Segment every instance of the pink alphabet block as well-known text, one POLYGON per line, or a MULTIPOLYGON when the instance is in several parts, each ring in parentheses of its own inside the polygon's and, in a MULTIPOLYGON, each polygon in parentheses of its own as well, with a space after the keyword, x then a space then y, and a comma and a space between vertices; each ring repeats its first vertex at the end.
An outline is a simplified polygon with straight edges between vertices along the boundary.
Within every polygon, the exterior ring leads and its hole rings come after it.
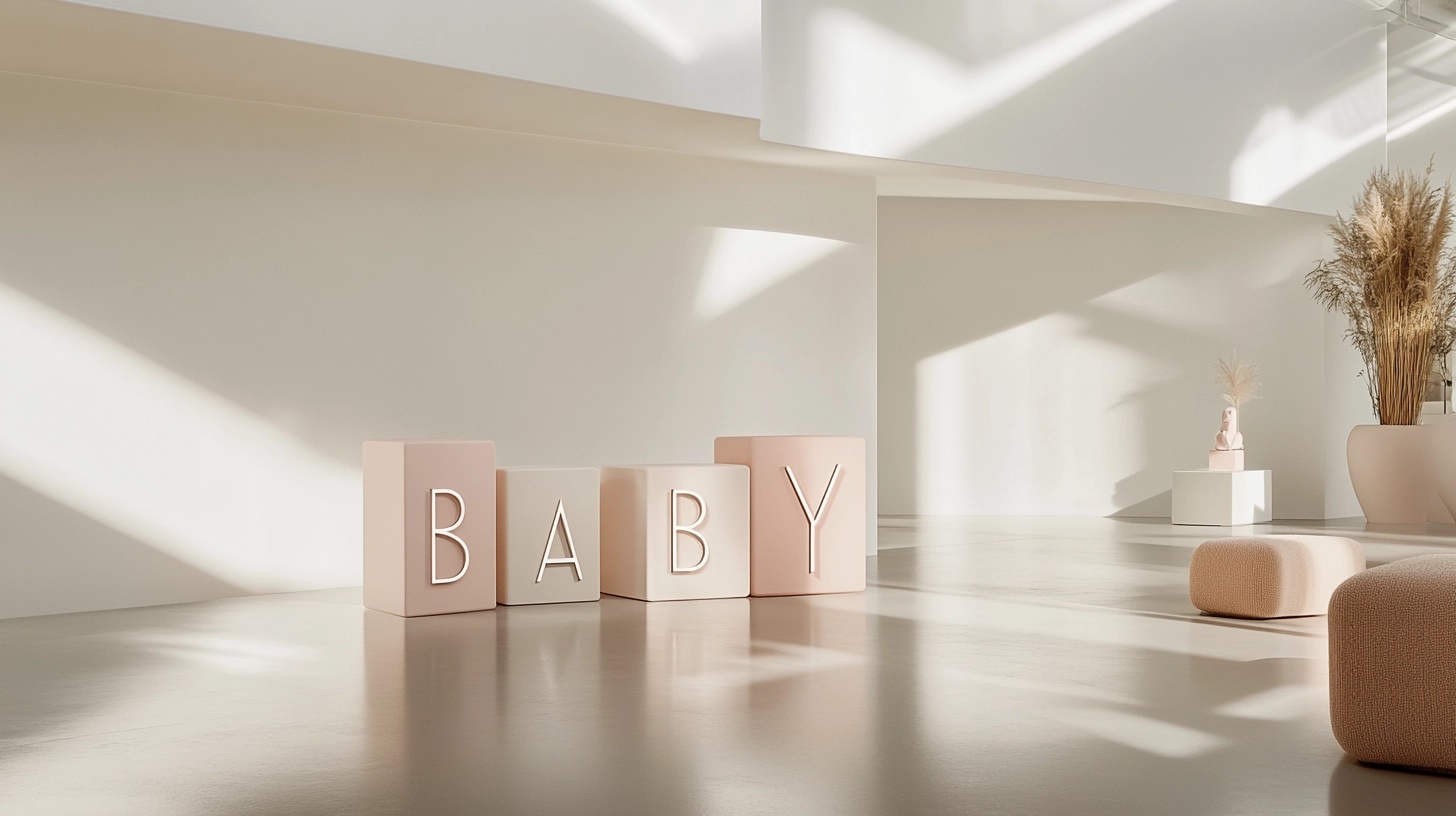
POLYGON ((747 465, 750 470, 751 517, 750 524, 751 596, 799 595, 863 591, 866 584, 866 502, 865 443, 862 438, 818 436, 758 436, 750 437, 719 437, 714 444, 716 462, 747 465))
POLYGON ((402 440, 365 442, 363 451, 364 503, 364 606, 404 617, 484 610, 496 607, 496 476, 494 443, 486 441, 402 440))

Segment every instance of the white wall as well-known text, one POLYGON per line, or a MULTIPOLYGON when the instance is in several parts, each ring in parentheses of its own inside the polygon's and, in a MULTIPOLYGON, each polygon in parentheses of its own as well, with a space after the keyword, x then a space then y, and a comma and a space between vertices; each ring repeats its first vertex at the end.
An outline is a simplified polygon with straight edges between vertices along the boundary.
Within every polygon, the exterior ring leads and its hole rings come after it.
POLYGON ((873 180, 568 141, 0 74, 0 527, 0 617, 358 583, 360 571, 359 454, 364 438, 434 436, 495 439, 503 464, 710 460, 715 434, 837 433, 867 436, 875 450, 875 209, 873 180))
POLYGON ((1334 329, 1302 287, 1302 277, 1326 251, 1325 218, 1272 210, 1258 217, 1139 204, 886 198, 879 204, 881 512, 888 514, 1064 514, 1168 516, 1172 470, 1204 467, 1223 405, 1212 375, 1216 359, 1234 352, 1260 366, 1263 398, 1244 408, 1249 467, 1274 469, 1275 514, 1282 519, 1353 515, 1348 496, 1327 490, 1331 469, 1344 470, 1343 447, 1351 406, 1369 405, 1334 329))
POLYGON ((78 3, 244 31, 626 97, 757 118, 761 108, 760 6, 756 0, 397 0, 69 0, 78 3))
POLYGON ((1358 352, 1344 339, 1349 324, 1343 315, 1328 312, 1325 317, 1325 392, 1322 406, 1325 431, 1325 518, 1347 518, 1363 516, 1350 479, 1346 452, 1349 433, 1356 425, 1378 423, 1362 377, 1364 366, 1358 352))
POLYGON ((1393 166, 1421 170, 1434 158, 1438 180, 1444 181, 1456 171, 1456 41, 1410 26, 1393 29, 1390 38, 1388 105, 1389 115, 1388 157, 1393 166))
POLYGON ((762 133, 769 140, 845 152, 1108 183, 1325 213, 1344 203, 1370 167, 1385 156, 1385 17, 1344 0, 970 0, 954 3, 905 3, 894 0, 763 0, 765 94, 762 133))

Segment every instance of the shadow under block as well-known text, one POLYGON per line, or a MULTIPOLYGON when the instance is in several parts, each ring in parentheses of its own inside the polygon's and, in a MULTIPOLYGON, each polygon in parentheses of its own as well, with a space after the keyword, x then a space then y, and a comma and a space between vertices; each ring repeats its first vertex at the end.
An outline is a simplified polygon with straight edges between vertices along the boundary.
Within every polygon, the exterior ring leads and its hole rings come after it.
POLYGON ((855 437, 801 436, 761 436, 753 437, 719 437, 715 442, 715 462, 748 465, 750 472, 750 595, 769 596, 856 592, 864 590, 866 583, 866 505, 865 440, 855 437))
POLYGON ((507 605, 595 601, 600 598, 600 548, 599 544, 600 476, 596 468, 498 468, 496 488, 497 507, 496 526, 497 602, 507 605))
POLYGON ((486 441, 403 440, 395 441, 365 441, 363 450, 364 532, 364 605, 369 608, 406 617, 486 610, 496 606, 496 476, 494 443, 486 441))
POLYGON ((1225 471, 1198 470, 1194 471, 1174 471, 1173 479, 1172 523, 1182 525, 1235 526, 1268 522, 1272 520, 1272 472, 1267 470, 1225 471))
POLYGON ((601 592, 648 601, 746 597, 749 589, 749 469, 738 465, 696 464, 606 467, 601 470, 601 592))

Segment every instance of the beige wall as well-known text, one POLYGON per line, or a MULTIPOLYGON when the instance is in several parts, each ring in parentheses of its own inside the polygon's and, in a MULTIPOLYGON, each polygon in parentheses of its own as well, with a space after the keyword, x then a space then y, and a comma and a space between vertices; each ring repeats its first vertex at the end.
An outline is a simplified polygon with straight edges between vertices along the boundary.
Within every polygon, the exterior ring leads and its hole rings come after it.
POLYGON ((1216 359, 1234 352, 1261 366, 1263 398, 1246 407, 1243 421, 1250 467, 1273 469, 1277 518, 1325 518, 1358 514, 1344 476, 1343 443, 1349 427, 1369 412, 1357 364, 1341 345, 1337 330, 1303 290, 1302 277, 1325 251, 1324 218, 1272 210, 1256 217, 1139 204, 908 199, 881 199, 879 242, 881 512, 888 514, 1066 514, 1168 516, 1172 470, 1204 468, 1223 404, 1212 376, 1216 359))
POLYGON ((359 441, 379 437, 452 436, 495 439, 503 464, 583 464, 710 459, 717 434, 827 433, 875 436, 875 208, 873 180, 557 140, 0 74, 0 572, 0 617, 359 583, 359 441))

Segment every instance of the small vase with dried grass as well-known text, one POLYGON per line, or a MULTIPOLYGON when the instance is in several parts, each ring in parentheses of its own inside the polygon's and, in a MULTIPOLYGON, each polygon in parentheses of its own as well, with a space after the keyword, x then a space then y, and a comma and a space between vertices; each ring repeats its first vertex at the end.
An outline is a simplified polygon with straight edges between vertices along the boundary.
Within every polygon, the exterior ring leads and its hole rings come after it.
POLYGON ((1231 360, 1219 359, 1215 372, 1215 382, 1223 387, 1225 393, 1221 396, 1228 406, 1224 410, 1221 429, 1215 440, 1215 450, 1243 450, 1243 435, 1239 429, 1240 411, 1243 405, 1249 401, 1258 398, 1257 391, 1260 384, 1257 380, 1257 366, 1239 359, 1236 353, 1231 360))
POLYGON ((1450 353, 1456 334, 1452 316, 1456 308, 1456 258, 1445 247, 1453 225, 1451 185, 1434 186, 1429 165, 1424 173, 1383 169, 1373 172, 1349 215, 1338 215, 1330 231, 1334 246, 1334 257, 1320 262, 1304 280, 1322 306, 1345 315, 1349 324, 1346 337, 1361 355, 1371 404, 1381 427, 1361 425, 1351 431, 1347 451, 1351 478, 1367 520, 1378 523, 1423 522, 1432 499, 1426 457, 1428 442, 1419 426, 1427 381, 1434 364, 1450 353))
POLYGON ((1242 471, 1244 467, 1244 440, 1240 428, 1240 409, 1246 402, 1257 398, 1256 393, 1258 387, 1256 367, 1239 359, 1235 354, 1231 360, 1219 359, 1215 373, 1215 381, 1224 388, 1223 400, 1228 404, 1223 410, 1220 427, 1209 453, 1209 471, 1242 471))

